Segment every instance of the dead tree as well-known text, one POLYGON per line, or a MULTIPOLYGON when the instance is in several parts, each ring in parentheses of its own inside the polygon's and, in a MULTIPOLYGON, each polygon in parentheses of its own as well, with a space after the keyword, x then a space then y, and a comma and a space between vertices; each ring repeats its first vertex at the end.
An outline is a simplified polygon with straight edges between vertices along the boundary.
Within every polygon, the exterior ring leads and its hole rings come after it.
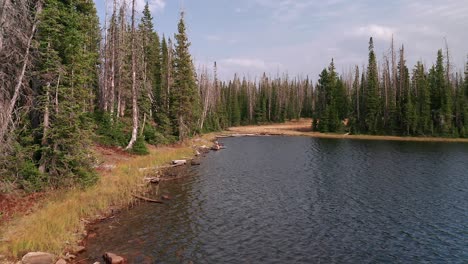
POLYGON ((132 70, 132 118, 133 122, 132 135, 130 140, 126 148, 127 151, 132 148, 135 143, 137 139, 138 129, 138 111, 137 98, 136 75, 136 55, 135 48, 136 50, 135 39, 135 0, 132 0, 132 15, 131 22, 132 26, 131 33, 131 48, 132 70))
MULTIPOLYGON (((10 123, 13 123, 13 114, 17 103, 21 94, 21 89, 24 85, 26 71, 30 63, 30 56, 32 41, 36 31, 39 21, 39 16, 42 10, 42 1, 37 1, 35 8, 35 12, 29 32, 28 34, 26 29, 24 32, 15 32, 18 34, 27 34, 25 39, 23 39, 26 43, 25 45, 24 54, 19 56, 21 59, 22 63, 18 65, 20 70, 11 82, 2 81, 2 92, 10 90, 3 85, 12 85, 14 88, 10 98, 8 94, 4 95, 0 104, 0 143, 3 143, 8 132, 10 123)), ((19 1, 9 6, 7 4, 8 0, 3 3, 3 5, 0 18, 2 23, 14 23, 7 28, 5 24, 1 25, 8 30, 22 30, 10 27, 14 25, 16 26, 25 22, 20 19, 25 19, 23 16, 28 13, 30 3, 27 1, 19 1), (3 18, 10 15, 9 21, 3 18), (12 12, 9 15, 8 12, 12 12)), ((8 62, 9 55, 5 52, 9 52, 10 48, 15 52, 15 46, 22 44, 11 42, 7 48, 0 49, 0 61, 5 57, 8 62)), ((4 68, 10 65, 3 65, 0 69, 0 78, 8 78, 4 68)), ((28 21, 29 17, 26 17, 26 21, 28 21)), ((14 69, 14 64, 10 66, 14 69)))

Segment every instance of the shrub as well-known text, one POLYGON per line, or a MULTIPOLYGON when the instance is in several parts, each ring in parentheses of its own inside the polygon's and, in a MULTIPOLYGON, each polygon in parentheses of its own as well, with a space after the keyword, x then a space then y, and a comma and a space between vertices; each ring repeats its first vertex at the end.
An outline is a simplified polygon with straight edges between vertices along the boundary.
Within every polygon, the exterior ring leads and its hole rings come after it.
POLYGON ((138 137, 133 147, 129 152, 133 153, 134 154, 141 155, 145 155, 149 154, 149 152, 146 145, 144 138, 144 137, 139 136, 141 137, 138 137))
POLYGON ((97 136, 96 141, 101 144, 108 146, 119 146, 123 147, 127 144, 130 137, 124 130, 124 124, 116 119, 113 123, 111 117, 108 113, 100 112, 95 112, 95 121, 97 126, 96 131, 97 136))
POLYGON ((33 162, 29 161, 24 161, 19 169, 18 173, 22 180, 21 187, 27 191, 30 192, 34 192, 39 191, 44 188, 44 187, 47 182, 47 176, 39 171, 35 164, 33 162))

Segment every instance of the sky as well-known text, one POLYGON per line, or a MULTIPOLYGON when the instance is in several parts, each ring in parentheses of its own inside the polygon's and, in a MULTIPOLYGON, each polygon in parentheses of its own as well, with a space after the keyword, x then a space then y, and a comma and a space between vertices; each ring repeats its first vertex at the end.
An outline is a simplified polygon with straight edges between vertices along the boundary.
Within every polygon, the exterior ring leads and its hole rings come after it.
MULTIPOLYGON (((223 79, 229 79, 236 73, 253 79, 260 76, 265 72, 272 76, 287 73, 291 76, 309 77, 316 81, 321 70, 329 64, 333 57, 338 72, 347 73, 356 65, 362 66, 367 63, 369 37, 373 37, 377 56, 381 64, 390 47, 392 36, 397 47, 404 45, 408 66, 411 70, 419 59, 428 66, 433 65, 438 50, 448 45, 454 70, 463 72, 468 53, 468 0, 317 0, 147 0, 154 18, 155 28, 159 34, 171 38, 176 31, 181 9, 185 11, 189 38, 192 44, 191 51, 197 68, 204 65, 211 69, 214 62, 217 62, 219 75, 223 79)), ((105 0, 95 0, 102 25, 105 17, 105 0)), ((136 0, 137 10, 140 14, 146 0, 136 0)))

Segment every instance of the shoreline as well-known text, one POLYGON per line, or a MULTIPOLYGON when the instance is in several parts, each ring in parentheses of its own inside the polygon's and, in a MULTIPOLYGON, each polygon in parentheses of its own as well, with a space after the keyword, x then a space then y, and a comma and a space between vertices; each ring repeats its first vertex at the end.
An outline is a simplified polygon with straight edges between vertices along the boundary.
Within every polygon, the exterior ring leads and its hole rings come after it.
POLYGON ((456 138, 434 137, 395 136, 387 135, 374 135, 356 134, 358 135, 343 134, 323 133, 311 131, 311 127, 312 119, 301 119, 297 121, 291 121, 279 124, 270 124, 255 126, 241 126, 228 128, 226 132, 220 134, 223 136, 240 136, 244 135, 249 136, 304 136, 316 138, 337 139, 363 140, 388 141, 424 142, 435 142, 458 143, 468 143, 468 138, 456 138))
MULTIPOLYGON (((73 263, 72 258, 66 259, 67 254, 78 255, 79 251, 83 249, 81 244, 86 238, 88 225, 111 217, 121 210, 133 205, 138 201, 135 195, 144 194, 152 185, 144 180, 149 176, 153 176, 165 169, 172 160, 186 159, 190 165, 190 159, 194 159, 197 155, 197 150, 204 146, 209 146, 216 137, 216 133, 209 133, 191 139, 175 146, 150 147, 150 155, 140 156, 119 153, 103 147, 107 152, 97 153, 105 159, 110 159, 111 164, 104 162, 95 169, 99 175, 99 180, 96 185, 86 188, 75 188, 53 191, 46 194, 43 200, 43 205, 33 207, 30 213, 17 216, 0 226, 0 264, 17 263, 27 252, 45 252, 53 254, 57 259, 61 258, 73 263)), ((170 176, 162 180, 172 180, 170 176)))
MULTIPOLYGON (((63 258, 67 253, 76 254, 76 248, 80 248, 87 238, 88 226, 113 216, 121 210, 133 205, 136 201, 135 194, 144 194, 150 185, 144 179, 149 175, 154 175, 163 171, 171 160, 183 158, 189 160, 195 158, 197 149, 204 145, 208 145, 218 138, 254 136, 303 136, 317 138, 360 140, 377 140, 392 141, 425 142, 468 143, 468 139, 458 138, 412 137, 368 135, 327 134, 309 131, 310 120, 303 119, 280 124, 272 124, 257 126, 232 127, 224 131, 205 134, 189 140, 177 146, 150 147, 150 154, 146 156, 137 156, 125 154, 121 160, 113 160, 114 164, 103 163, 97 167, 100 179, 97 185, 84 189, 73 189, 53 191, 40 200, 45 204, 33 208, 32 212, 10 220, 0 226, 0 263, 17 263, 12 261, 31 251, 40 251, 49 252, 63 258), (55 227, 52 233, 50 227, 55 227)), ((108 149, 110 153, 99 153, 105 158, 112 159, 123 154, 108 149)), ((167 177, 161 176, 161 181, 177 180, 184 177, 167 177)))

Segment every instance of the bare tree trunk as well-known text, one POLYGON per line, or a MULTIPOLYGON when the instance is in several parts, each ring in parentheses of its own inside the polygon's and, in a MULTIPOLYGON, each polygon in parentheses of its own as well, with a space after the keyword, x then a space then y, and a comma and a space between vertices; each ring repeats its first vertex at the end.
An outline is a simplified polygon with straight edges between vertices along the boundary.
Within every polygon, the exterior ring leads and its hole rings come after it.
POLYGON ((115 120, 114 119, 115 99, 115 54, 116 44, 115 46, 116 38, 116 0, 114 0, 113 5, 113 11, 111 29, 112 27, 111 34, 111 59, 110 86, 110 100, 109 105, 110 103, 110 109, 111 121, 115 120))
POLYGON ((167 73, 166 102, 166 113, 169 113, 170 109, 170 95, 171 91, 170 91, 173 84, 172 68, 173 64, 173 44, 171 39, 169 37, 168 42, 168 58, 167 73))
POLYGON ((9 0, 3 0, 3 3, 0 10, 0 53, 3 48, 3 39, 4 31, 3 33, 5 18, 5 13, 6 5, 9 0))
MULTIPOLYGON (((47 137, 48 129, 50 124, 49 120, 50 112, 49 114, 50 88, 50 82, 48 82, 46 88, 46 99, 44 111, 43 126, 43 133, 41 143, 42 146, 45 146, 47 143, 47 137)), ((40 164, 38 169, 41 173, 45 173, 45 169, 46 165, 45 160, 45 156, 46 155, 42 154, 41 159, 39 163, 40 164)))
POLYGON ((450 85, 451 79, 451 69, 450 56, 448 43, 446 38, 445 37, 445 42, 446 60, 446 79, 447 85, 450 85))
POLYGON ((26 47, 26 52, 24 57, 21 71, 17 79, 16 85, 14 91, 14 93, 6 112, 4 116, 5 116, 4 121, 1 125, 0 130, 0 142, 4 142, 3 141, 8 129, 8 126, 12 118, 13 111, 21 91, 21 87, 23 86, 23 81, 27 67, 29 63, 29 57, 31 44, 38 24, 39 22, 38 17, 42 10, 42 1, 38 1, 36 6, 36 10, 35 19, 32 26, 29 38, 28 39, 26 47))
POLYGON ((108 109, 107 93, 108 95, 107 82, 107 59, 108 55, 107 53, 108 49, 108 45, 107 36, 108 35, 107 30, 107 25, 108 13, 107 9, 108 5, 108 1, 106 0, 105 3, 105 15, 104 36, 104 49, 103 53, 104 57, 103 74, 102 83, 101 99, 103 102, 103 109, 106 113, 108 109))
POLYGON ((122 107, 122 103, 121 99, 122 95, 122 86, 123 66, 124 62, 123 61, 123 54, 122 49, 124 48, 125 40, 125 31, 126 33, 125 24, 125 18, 124 20, 125 8, 126 4, 124 0, 120 7, 119 14, 120 29, 118 35, 119 40, 118 45, 119 46, 118 51, 118 70, 117 93, 117 117, 122 117, 123 115, 122 110, 121 112, 122 107))
POLYGON ((143 136, 144 131, 146 122, 146 113, 144 113, 143 121, 140 131, 140 136, 143 136))
POLYGON ((133 148, 134 143, 136 142, 138 130, 138 108, 137 101, 136 78, 136 70, 135 37, 135 0, 132 0, 132 22, 131 45, 132 68, 132 102, 133 126, 131 139, 126 149, 127 150, 133 148))
POLYGON ((211 92, 211 86, 210 82, 208 78, 208 74, 206 68, 202 71, 200 82, 200 90, 203 97, 203 109, 200 121, 200 129, 202 129, 210 106, 211 92))
POLYGON ((60 82, 61 76, 59 73, 59 75, 55 91, 55 113, 58 114, 59 112, 59 107, 58 94, 60 82))

